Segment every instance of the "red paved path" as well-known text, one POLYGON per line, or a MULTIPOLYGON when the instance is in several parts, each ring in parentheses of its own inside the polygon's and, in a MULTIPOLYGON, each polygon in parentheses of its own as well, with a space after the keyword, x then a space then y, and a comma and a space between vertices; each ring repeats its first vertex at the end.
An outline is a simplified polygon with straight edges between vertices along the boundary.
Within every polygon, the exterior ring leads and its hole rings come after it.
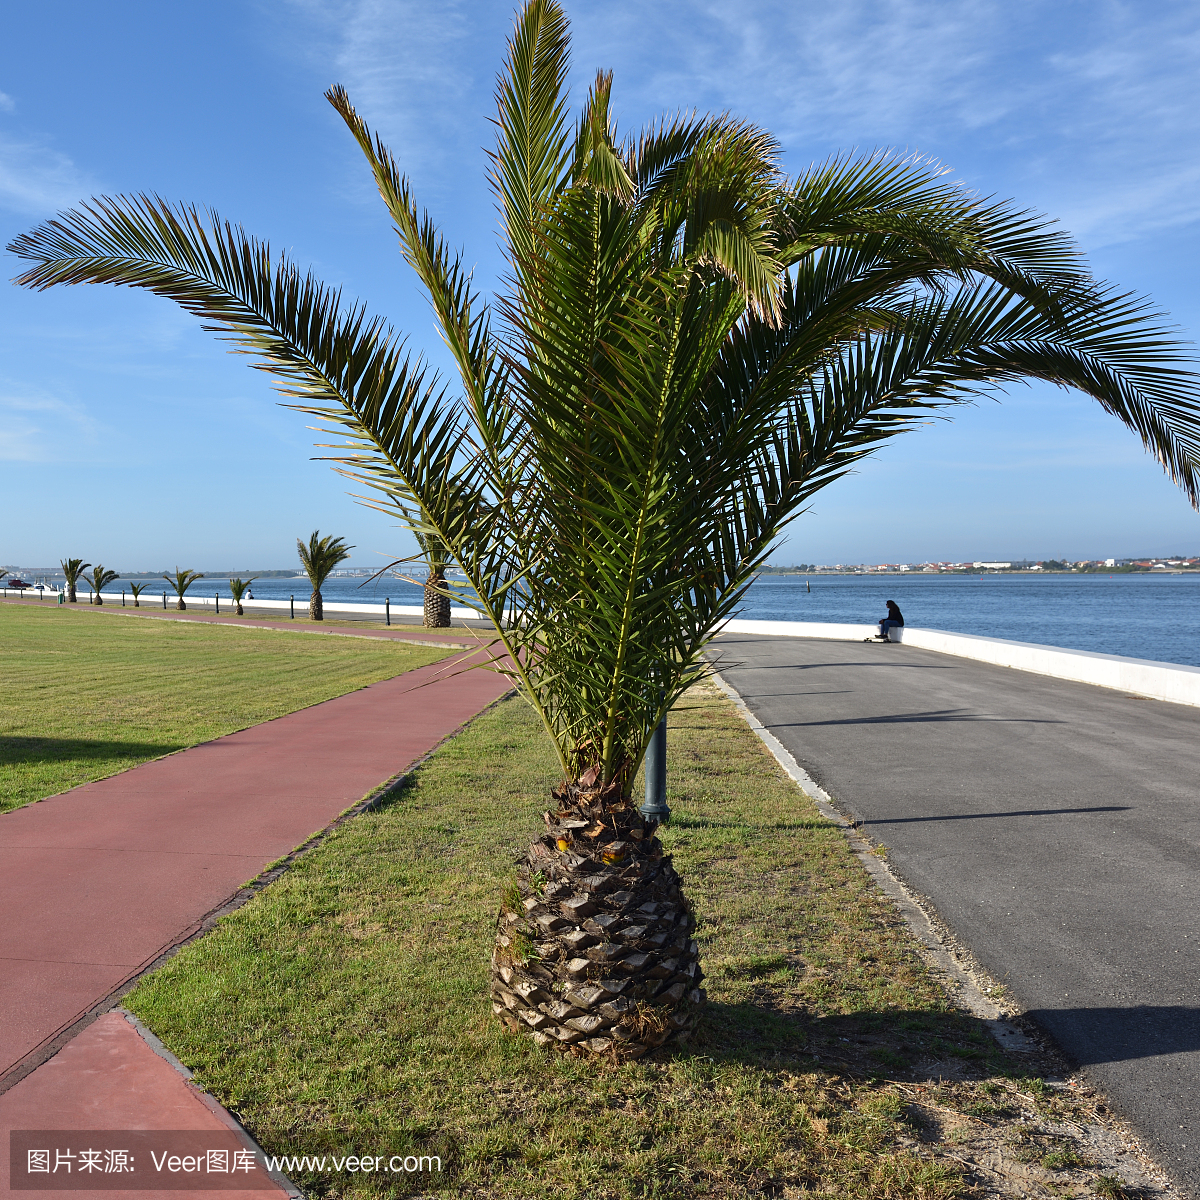
MULTIPOLYGON (((0 1132, 15 1129, 60 1130, 183 1130, 225 1133, 238 1128, 223 1108, 189 1082, 181 1072, 153 1049, 119 1010, 100 1017, 45 1064, 0 1097, 0 1132)), ((239 1195, 280 1199, 289 1194, 259 1172, 260 1186, 245 1192, 202 1190, 169 1193, 190 1200, 206 1200, 239 1195)), ((9 1188, 9 1138, 0 1136, 0 1197, 29 1195, 9 1188)), ((145 1200, 154 1193, 143 1190, 106 1190, 100 1193, 107 1200, 145 1200)), ((79 1197, 80 1192, 55 1189, 38 1193, 53 1197, 79 1197)), ((76 1151, 87 1141, 73 1144, 76 1151)))
POLYGON ((0 1077, 36 1052, 184 937, 271 862, 285 855, 388 779, 399 773, 509 688, 506 680, 490 671, 446 668, 469 657, 464 654, 139 767, 0 816, 0 1077))

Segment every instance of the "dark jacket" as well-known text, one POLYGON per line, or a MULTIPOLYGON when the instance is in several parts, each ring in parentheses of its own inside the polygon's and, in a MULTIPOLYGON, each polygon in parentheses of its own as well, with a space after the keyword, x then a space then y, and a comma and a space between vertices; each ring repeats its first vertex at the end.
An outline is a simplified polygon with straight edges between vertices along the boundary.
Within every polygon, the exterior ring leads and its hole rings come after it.
POLYGON ((904 626, 904 619, 901 612, 894 601, 887 602, 888 614, 888 619, 895 621, 899 626, 904 626))

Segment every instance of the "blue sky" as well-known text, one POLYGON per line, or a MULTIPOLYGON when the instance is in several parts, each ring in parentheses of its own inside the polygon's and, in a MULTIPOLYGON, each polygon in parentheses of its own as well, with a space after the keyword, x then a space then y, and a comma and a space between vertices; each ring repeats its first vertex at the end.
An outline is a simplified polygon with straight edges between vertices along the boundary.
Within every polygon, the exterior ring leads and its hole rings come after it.
MULTIPOLYGON (((402 262, 360 154, 321 93, 338 81, 393 148, 425 203, 487 282, 501 270, 493 203, 483 177, 494 81, 513 14, 507 1, 329 0, 103 4, 9 5, 0 53, 0 244, 86 195, 145 190, 214 207, 383 313, 442 358, 426 305, 402 262)), ((574 33, 573 95, 580 96, 598 66, 615 70, 615 111, 626 129, 676 108, 729 109, 769 128, 781 139, 791 172, 838 151, 890 147, 939 159, 974 188, 1053 215, 1078 238, 1097 274, 1152 297, 1192 341, 1200 331, 1196 268, 1200 237, 1200 104, 1200 9, 1191 0, 1121 3, 1092 0, 845 0, 837 5, 779 1, 579 0, 567 5, 574 33)), ((326 464, 311 461, 313 437, 300 417, 279 407, 266 381, 168 302, 125 290, 83 287, 36 294, 0 286, 0 470, 4 510, 0 562, 41 566, 72 554, 126 569, 290 566, 296 538, 318 527, 356 543, 354 564, 378 566, 409 543, 386 519, 355 504, 326 464)), ((1200 552, 1200 519, 1124 428, 1083 397, 1035 384, 905 436, 817 497, 774 560, 833 562, 1200 552)), ((5 279, 20 268, 5 255, 5 279)))

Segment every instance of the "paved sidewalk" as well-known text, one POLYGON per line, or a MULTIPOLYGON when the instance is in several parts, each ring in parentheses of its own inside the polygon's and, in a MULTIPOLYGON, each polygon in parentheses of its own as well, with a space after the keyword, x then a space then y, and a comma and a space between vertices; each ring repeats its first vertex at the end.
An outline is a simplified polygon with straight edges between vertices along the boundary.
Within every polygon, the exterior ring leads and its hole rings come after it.
MULTIPOLYGON (((278 1200, 299 1193, 266 1175, 254 1144, 230 1115, 211 1097, 190 1083, 190 1074, 121 1009, 100 1017, 41 1067, 0 1097, 0 1130, 181 1130, 208 1135, 209 1145, 243 1149, 255 1155, 255 1170, 238 1178, 240 1186, 257 1185, 241 1194, 278 1200)), ((93 1137, 74 1140, 60 1136, 53 1147, 47 1138, 45 1149, 64 1152, 62 1167, 75 1167, 74 1180, 79 1178, 78 1150, 104 1144, 93 1137)), ((10 1187, 9 1137, 0 1138, 0 1197, 28 1195, 10 1187)), ((146 1190, 104 1189, 105 1200, 145 1200, 146 1190)), ((214 1200, 231 1195, 229 1190, 187 1189, 188 1200, 214 1200)), ((78 1196, 78 1191, 48 1189, 39 1193, 53 1197, 78 1196)), ((153 1170, 153 1162, 134 1161, 134 1172, 153 1170)), ((72 1179, 60 1169, 58 1178, 72 1179)))
POLYGON ((730 634, 716 642, 719 668, 757 717, 872 838, 887 845, 889 864, 918 891, 929 896, 957 935, 1075 1060, 1086 1068, 1144 1137, 1156 1158, 1200 1198, 1200 710, 906 646, 730 634))
POLYGON ((0 1091, 54 1051, 87 1015, 110 1004, 113 995, 168 950, 193 934, 244 885, 412 763, 510 688, 507 680, 491 671, 462 669, 474 657, 466 653, 155 761, 0 816, 0 1072, 0 1091))

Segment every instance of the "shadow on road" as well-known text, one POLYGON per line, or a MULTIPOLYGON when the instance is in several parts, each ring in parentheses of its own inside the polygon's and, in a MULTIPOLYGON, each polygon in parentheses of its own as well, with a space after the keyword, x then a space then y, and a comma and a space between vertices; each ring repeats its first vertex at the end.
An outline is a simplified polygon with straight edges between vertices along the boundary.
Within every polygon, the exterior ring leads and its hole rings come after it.
POLYGON ((1062 724, 1066 722, 1047 718, 1009 718, 988 716, 970 712, 964 709, 948 709, 910 713, 816 721, 777 723, 768 724, 767 729, 804 727, 909 723, 974 722, 993 723, 1046 724, 1062 724))
POLYGON ((864 821, 862 826, 964 820, 971 820, 1010 817, 1060 815, 1119 812, 1130 811, 1132 806, 1097 806, 1093 807, 1046 809, 1035 810, 1031 809, 993 812, 881 819, 864 821))
POLYGON ((1026 1015, 1051 1034, 1082 1066, 1119 1062, 1200 1051, 1200 1006, 1174 1005, 1139 1005, 1126 1007, 1091 1007, 1031 1010, 1026 1015))
POLYGON ((827 689, 825 690, 807 691, 787 693, 776 693, 760 692, 755 698, 760 700, 790 698, 808 696, 853 694, 853 689, 827 689))
POLYGON ((915 670, 930 670, 939 671, 956 669, 955 665, 949 664, 897 662, 882 662, 872 663, 860 661, 839 661, 767 663, 732 660, 727 659, 722 655, 714 655, 715 665, 721 671, 748 669, 755 671, 802 671, 831 668, 874 668, 882 666, 915 670))

